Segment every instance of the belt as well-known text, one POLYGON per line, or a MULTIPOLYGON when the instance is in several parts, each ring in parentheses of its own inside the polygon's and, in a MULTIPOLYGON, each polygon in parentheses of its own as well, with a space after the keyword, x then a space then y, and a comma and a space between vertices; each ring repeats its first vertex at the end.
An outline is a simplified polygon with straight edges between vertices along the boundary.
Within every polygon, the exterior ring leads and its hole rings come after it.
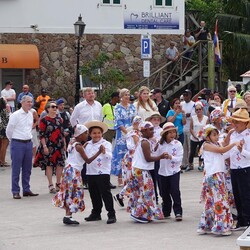
POLYGON ((15 139, 11 139, 14 141, 25 143, 31 142, 31 139, 27 140, 15 139))

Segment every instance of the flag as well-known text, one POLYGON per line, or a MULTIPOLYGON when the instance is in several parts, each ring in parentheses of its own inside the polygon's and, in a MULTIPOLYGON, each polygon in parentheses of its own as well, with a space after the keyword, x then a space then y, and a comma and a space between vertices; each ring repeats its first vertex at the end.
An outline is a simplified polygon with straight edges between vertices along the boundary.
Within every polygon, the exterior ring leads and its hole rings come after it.
POLYGON ((214 45, 215 61, 218 65, 221 65, 221 57, 219 44, 218 31, 218 20, 217 18, 215 25, 214 37, 213 41, 214 45))

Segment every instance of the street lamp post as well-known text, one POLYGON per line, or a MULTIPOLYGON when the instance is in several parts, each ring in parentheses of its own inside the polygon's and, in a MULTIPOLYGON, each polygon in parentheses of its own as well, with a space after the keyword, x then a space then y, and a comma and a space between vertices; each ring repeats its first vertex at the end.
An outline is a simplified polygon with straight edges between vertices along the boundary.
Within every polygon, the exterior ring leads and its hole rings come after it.
POLYGON ((80 44, 81 38, 84 33, 85 27, 86 25, 82 20, 81 14, 80 14, 77 21, 74 23, 75 33, 75 34, 77 38, 76 53, 77 57, 76 72, 75 89, 75 105, 78 104, 79 100, 80 83, 79 70, 79 65, 81 50, 80 44))

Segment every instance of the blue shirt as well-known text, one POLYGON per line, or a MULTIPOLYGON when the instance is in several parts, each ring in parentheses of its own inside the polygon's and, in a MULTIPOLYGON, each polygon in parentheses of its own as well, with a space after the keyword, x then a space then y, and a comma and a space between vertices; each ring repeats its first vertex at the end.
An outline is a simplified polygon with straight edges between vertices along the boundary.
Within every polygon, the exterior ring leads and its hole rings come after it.
POLYGON ((33 95, 29 92, 26 93, 22 92, 18 95, 17 102, 18 103, 20 103, 22 98, 24 95, 28 95, 28 96, 32 97, 32 103, 34 106, 34 99, 33 95))
MULTIPOLYGON (((183 125, 182 120, 183 116, 182 113, 179 113, 176 117, 175 121, 173 123, 177 128, 178 126, 178 133, 179 135, 183 133, 183 125)), ((174 110, 169 110, 166 116, 166 118, 171 117, 169 116, 174 116, 175 112, 174 110)))

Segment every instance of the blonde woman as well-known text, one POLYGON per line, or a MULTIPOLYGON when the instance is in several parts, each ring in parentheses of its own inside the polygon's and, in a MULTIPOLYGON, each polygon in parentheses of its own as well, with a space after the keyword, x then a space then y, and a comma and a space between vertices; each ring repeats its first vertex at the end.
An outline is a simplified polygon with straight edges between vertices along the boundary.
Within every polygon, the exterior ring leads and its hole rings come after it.
POLYGON ((114 123, 114 128, 116 131, 115 144, 111 165, 111 174, 118 176, 118 186, 122 186, 123 185, 122 178, 122 165, 121 167, 122 160, 124 156, 128 150, 127 148, 126 141, 127 128, 132 126, 132 119, 135 115, 135 107, 130 102, 130 92, 128 89, 124 88, 125 89, 121 89, 119 94, 120 98, 120 103, 115 106, 114 113, 115 120, 114 123))
POLYGON ((134 105, 136 109, 136 114, 142 118, 142 120, 146 120, 149 117, 156 111, 158 111, 158 108, 154 101, 150 98, 150 91, 148 87, 144 86, 141 86, 139 90, 139 95, 138 99, 134 104, 134 105))

